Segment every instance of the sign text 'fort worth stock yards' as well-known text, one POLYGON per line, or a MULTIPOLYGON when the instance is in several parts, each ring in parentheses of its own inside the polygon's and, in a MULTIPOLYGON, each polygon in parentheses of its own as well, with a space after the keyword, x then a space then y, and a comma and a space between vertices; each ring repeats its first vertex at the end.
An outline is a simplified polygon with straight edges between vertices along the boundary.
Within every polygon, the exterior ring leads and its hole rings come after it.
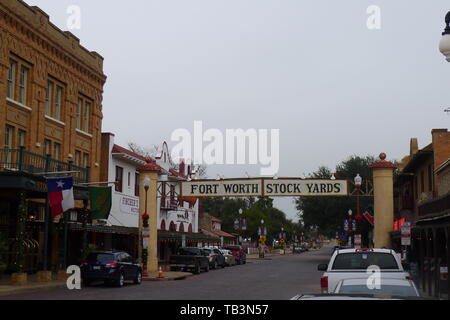
POLYGON ((348 196, 348 184, 347 180, 332 180, 289 178, 269 179, 271 178, 259 178, 257 179, 236 179, 214 180, 206 180, 186 181, 182 182, 181 192, 183 197, 229 197, 252 196, 348 196))

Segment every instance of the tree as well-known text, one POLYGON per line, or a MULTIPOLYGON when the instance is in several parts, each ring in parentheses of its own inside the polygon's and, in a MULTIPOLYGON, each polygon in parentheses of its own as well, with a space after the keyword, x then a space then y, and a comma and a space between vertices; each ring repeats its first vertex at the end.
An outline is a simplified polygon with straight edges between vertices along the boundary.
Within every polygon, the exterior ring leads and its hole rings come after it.
MULTIPOLYGON (((356 215, 356 199, 353 197, 301 197, 296 200, 296 206, 299 211, 299 217, 306 229, 317 226, 320 233, 334 239, 336 231, 342 232, 344 220, 348 217, 348 210, 351 209, 356 215)), ((358 156, 352 156, 336 165, 335 176, 338 179, 348 179, 353 181, 354 177, 358 174, 364 179, 372 180, 372 171, 368 166, 376 160, 373 156, 360 157, 358 156)), ((332 174, 331 170, 325 167, 321 167, 316 171, 309 175, 310 178, 322 178, 329 179, 332 174)), ((360 204, 361 214, 366 210, 372 211, 373 201, 373 197, 360 197, 360 204)), ((363 244, 367 244, 367 240, 366 236, 371 227, 369 223, 363 218, 359 224, 359 230, 363 236, 363 244)))

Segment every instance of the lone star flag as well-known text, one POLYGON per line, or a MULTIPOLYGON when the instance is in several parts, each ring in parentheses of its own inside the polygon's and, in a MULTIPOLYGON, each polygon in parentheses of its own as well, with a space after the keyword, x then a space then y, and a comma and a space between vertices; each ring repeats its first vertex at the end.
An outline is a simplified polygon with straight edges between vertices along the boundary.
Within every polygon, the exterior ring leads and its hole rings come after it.
POLYGON ((70 176, 69 178, 55 178, 47 179, 48 195, 49 204, 51 208, 53 218, 58 216, 70 209, 75 207, 74 197, 73 192, 73 180, 70 176))

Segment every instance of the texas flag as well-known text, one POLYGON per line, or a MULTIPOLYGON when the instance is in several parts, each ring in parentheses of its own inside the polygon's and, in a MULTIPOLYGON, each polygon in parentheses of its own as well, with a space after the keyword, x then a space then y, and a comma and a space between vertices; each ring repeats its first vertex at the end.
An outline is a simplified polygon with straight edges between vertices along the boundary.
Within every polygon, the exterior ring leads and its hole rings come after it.
POLYGON ((47 179, 48 195, 49 204, 51 208, 53 218, 57 217, 66 211, 70 209, 75 207, 74 197, 73 192, 73 179, 70 177, 66 178, 53 178, 47 179))

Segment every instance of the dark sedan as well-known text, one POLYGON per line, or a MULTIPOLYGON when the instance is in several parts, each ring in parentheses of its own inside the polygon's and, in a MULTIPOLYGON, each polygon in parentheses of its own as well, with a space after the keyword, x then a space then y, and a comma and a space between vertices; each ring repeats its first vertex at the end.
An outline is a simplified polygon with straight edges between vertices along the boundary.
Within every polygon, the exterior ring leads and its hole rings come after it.
POLYGON ((89 254, 85 262, 82 262, 81 267, 81 275, 84 284, 88 286, 95 281, 102 281, 106 284, 113 284, 119 287, 123 286, 125 281, 132 281, 136 284, 140 284, 142 280, 142 273, 141 266, 134 261, 128 253, 121 251, 96 251, 89 254))

